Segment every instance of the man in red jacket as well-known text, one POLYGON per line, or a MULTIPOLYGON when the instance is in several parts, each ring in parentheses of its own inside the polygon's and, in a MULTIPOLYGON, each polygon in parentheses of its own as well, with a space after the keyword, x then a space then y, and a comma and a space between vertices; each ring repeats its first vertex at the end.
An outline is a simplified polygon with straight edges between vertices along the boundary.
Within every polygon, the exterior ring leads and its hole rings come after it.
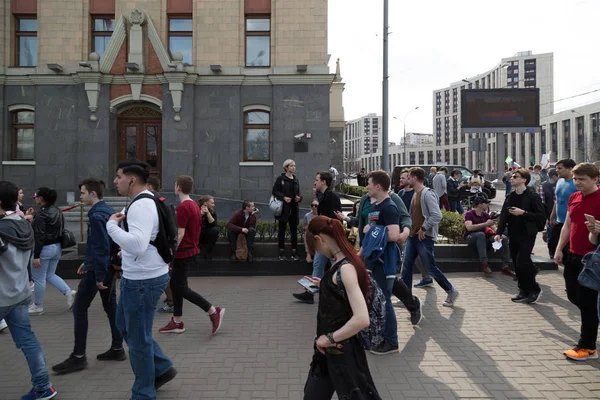
POLYGON ((239 234, 245 234, 248 248, 248 262, 253 262, 253 245, 256 232, 256 209, 254 203, 248 200, 243 201, 242 209, 233 213, 227 224, 227 235, 231 250, 230 260, 236 261, 236 248, 237 238, 239 234))

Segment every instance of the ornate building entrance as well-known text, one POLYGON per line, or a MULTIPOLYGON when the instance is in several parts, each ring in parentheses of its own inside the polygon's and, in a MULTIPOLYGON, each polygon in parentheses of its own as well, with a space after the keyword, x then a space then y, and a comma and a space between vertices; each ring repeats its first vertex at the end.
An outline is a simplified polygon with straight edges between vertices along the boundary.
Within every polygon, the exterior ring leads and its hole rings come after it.
POLYGON ((162 116, 161 112, 152 108, 143 106, 136 106, 125 109, 118 114, 118 160, 135 159, 147 162, 150 166, 152 175, 156 175, 160 180, 161 176, 161 168, 162 116))

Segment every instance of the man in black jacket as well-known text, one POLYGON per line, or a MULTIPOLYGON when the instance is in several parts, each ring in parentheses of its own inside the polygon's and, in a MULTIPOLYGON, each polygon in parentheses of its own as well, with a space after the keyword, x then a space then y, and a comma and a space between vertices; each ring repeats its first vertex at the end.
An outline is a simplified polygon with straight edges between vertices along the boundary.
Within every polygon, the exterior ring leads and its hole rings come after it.
MULTIPOLYGON (((331 187, 333 179, 332 174, 328 172, 318 172, 314 183, 317 193, 323 193, 319 200, 318 211, 318 216, 326 216, 333 219, 337 219, 335 212, 337 211, 341 212, 342 210, 340 198, 336 193, 331 190, 331 187)), ((329 260, 326 256, 316 251, 313 261, 313 270, 312 277, 322 278, 326 264, 329 260)), ((292 294, 295 298, 303 302, 310 304, 314 303, 314 295, 306 291, 299 294, 292 294)))
POLYGON ((463 174, 458 170, 453 170, 450 176, 447 181, 447 191, 448 199, 450 206, 452 212, 457 212, 463 215, 464 211, 460 202, 460 191, 464 184, 460 180, 463 174))
POLYGON ((545 218, 544 206, 539 195, 532 189, 526 188, 531 178, 530 172, 522 168, 515 171, 511 176, 511 183, 514 190, 507 196, 502 209, 495 238, 496 242, 502 240, 501 234, 508 225, 509 247, 518 282, 519 293, 511 299, 513 302, 531 304, 536 303, 543 292, 535 280, 537 269, 531 259, 531 254, 539 228, 544 225, 545 218))

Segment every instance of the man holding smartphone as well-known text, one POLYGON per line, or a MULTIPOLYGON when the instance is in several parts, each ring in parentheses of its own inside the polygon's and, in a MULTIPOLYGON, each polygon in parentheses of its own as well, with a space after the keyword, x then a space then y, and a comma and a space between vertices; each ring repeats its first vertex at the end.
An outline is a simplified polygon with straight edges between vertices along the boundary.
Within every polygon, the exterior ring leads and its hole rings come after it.
POLYGON ((578 281, 578 276, 583 268, 582 259, 586 254, 595 250, 596 246, 590 242, 589 237, 590 230, 588 226, 595 226, 589 223, 591 219, 600 220, 600 192, 597 186, 600 173, 597 167, 591 163, 580 163, 573 170, 573 180, 578 191, 571 195, 568 202, 568 209, 554 258, 557 265, 564 265, 564 276, 568 299, 579 308, 582 320, 580 338, 577 345, 563 353, 572 360, 585 360, 598 358, 596 347, 599 320, 597 310, 598 292, 594 290, 581 285, 578 281), (563 248, 569 243, 568 251, 563 253, 563 248))
MULTIPOLYGON (((497 232, 502 233, 508 226, 509 247, 518 283, 519 293, 511 299, 513 302, 531 304, 536 303, 540 298, 542 291, 536 280, 537 269, 531 259, 531 255, 538 231, 538 223, 545 224, 546 219, 543 204, 539 194, 527 186, 532 177, 526 169, 520 168, 512 174, 510 180, 514 190, 506 196, 499 220, 497 232)), ((495 241, 502 241, 502 235, 496 234, 495 241)))

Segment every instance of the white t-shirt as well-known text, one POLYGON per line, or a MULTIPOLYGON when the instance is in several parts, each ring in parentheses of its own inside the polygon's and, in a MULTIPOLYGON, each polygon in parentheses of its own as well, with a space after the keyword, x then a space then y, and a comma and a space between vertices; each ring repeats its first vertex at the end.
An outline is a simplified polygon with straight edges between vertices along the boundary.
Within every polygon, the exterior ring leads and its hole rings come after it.
MULTIPOLYGON (((145 198, 132 203, 127 213, 128 232, 124 230, 114 221, 107 221, 107 231, 112 240, 122 249, 122 262, 123 278, 131 280, 143 280, 156 278, 168 273, 168 266, 161 257, 156 247, 150 245, 150 241, 155 239, 159 231, 159 221, 158 211, 154 200, 145 198)), ((153 195, 150 191, 146 190, 137 195, 148 194, 153 195)), ((125 208, 121 211, 125 214, 125 208)))

